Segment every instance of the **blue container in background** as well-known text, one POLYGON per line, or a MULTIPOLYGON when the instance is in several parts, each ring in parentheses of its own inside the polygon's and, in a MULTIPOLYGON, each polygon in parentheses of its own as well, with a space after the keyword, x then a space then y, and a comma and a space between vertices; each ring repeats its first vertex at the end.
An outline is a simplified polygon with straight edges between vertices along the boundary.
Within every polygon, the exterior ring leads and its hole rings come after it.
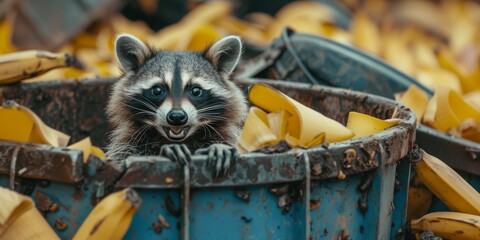
MULTIPOLYGON (((410 85, 414 84, 425 92, 431 97, 433 92, 418 82, 377 57, 368 54, 359 49, 341 44, 322 37, 299 33, 295 33, 286 28, 281 36, 271 44, 270 48, 260 55, 243 65, 238 74, 238 79, 249 78, 266 78, 338 87, 377 95, 393 99, 395 93, 406 91, 410 85)), ((421 124, 417 126, 416 141, 420 148, 437 157, 454 169, 478 191, 480 191, 480 144, 464 139, 451 136, 421 124)), ((446 211, 449 209, 435 196, 430 211, 446 211)))

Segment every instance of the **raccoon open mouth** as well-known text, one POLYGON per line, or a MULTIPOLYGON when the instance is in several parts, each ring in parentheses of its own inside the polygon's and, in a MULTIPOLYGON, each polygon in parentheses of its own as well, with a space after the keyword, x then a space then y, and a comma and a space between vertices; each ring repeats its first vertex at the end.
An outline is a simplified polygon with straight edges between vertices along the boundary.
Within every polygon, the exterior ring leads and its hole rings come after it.
POLYGON ((187 136, 189 129, 190 131, 190 126, 185 126, 181 127, 163 127, 163 129, 164 131, 171 140, 182 140, 187 136))

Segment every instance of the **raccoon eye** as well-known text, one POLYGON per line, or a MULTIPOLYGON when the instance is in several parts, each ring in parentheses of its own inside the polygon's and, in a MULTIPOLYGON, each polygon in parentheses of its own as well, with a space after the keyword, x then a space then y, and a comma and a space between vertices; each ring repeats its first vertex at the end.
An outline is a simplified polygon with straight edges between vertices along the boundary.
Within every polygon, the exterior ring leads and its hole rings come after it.
POLYGON ((163 95, 164 91, 162 87, 160 86, 153 86, 150 91, 152 92, 150 93, 154 96, 158 96, 163 95))
POLYGON ((195 97, 197 97, 202 96, 200 95, 204 92, 203 91, 200 87, 192 87, 190 91, 190 94, 195 97))

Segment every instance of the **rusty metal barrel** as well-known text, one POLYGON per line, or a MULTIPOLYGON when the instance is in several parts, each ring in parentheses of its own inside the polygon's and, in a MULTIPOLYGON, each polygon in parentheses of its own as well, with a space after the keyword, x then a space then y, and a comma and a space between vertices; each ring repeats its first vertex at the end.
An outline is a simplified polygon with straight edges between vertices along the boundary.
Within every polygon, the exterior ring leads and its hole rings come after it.
MULTIPOLYGON (((415 135, 416 118, 408 108, 382 97, 347 90, 300 83, 254 80, 269 84, 302 103, 345 125, 349 111, 356 111, 384 119, 391 118, 393 114, 403 122, 374 135, 321 146, 306 150, 298 149, 276 154, 252 153, 242 155, 226 176, 215 179, 204 158, 194 157, 191 167, 182 168, 168 159, 157 156, 131 157, 124 164, 118 165, 91 156, 85 165, 80 151, 37 145, 0 141, 0 186, 13 188, 18 191, 31 196, 52 226, 63 226, 55 229, 62 238, 70 239, 98 201, 111 192, 128 187, 134 188, 142 198, 143 203, 134 218, 125 239, 334 239, 392 239, 405 222, 409 172, 409 162, 404 160, 412 148, 415 135), (168 222, 169 227, 157 225, 160 214, 168 222), (57 204, 58 209, 52 211, 51 204, 57 204), (17 170, 27 168, 20 176, 17 170)), ((0 87, 0 102, 12 100, 31 108, 49 125, 72 135, 74 141, 90 135, 94 144, 104 147, 107 142, 106 135, 109 131, 104 112, 110 86, 115 79, 94 79, 81 81, 69 80, 14 85, 0 87)), ((244 79, 238 83, 246 88, 253 82, 244 79)))

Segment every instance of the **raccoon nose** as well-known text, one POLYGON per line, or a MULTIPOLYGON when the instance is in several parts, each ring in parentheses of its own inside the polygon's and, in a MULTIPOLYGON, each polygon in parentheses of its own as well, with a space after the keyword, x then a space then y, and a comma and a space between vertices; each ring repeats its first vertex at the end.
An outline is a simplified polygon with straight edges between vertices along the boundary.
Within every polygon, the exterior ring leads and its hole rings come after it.
POLYGON ((167 120, 168 124, 176 126, 185 125, 183 124, 187 123, 188 117, 187 113, 181 109, 172 109, 167 115, 167 120))

